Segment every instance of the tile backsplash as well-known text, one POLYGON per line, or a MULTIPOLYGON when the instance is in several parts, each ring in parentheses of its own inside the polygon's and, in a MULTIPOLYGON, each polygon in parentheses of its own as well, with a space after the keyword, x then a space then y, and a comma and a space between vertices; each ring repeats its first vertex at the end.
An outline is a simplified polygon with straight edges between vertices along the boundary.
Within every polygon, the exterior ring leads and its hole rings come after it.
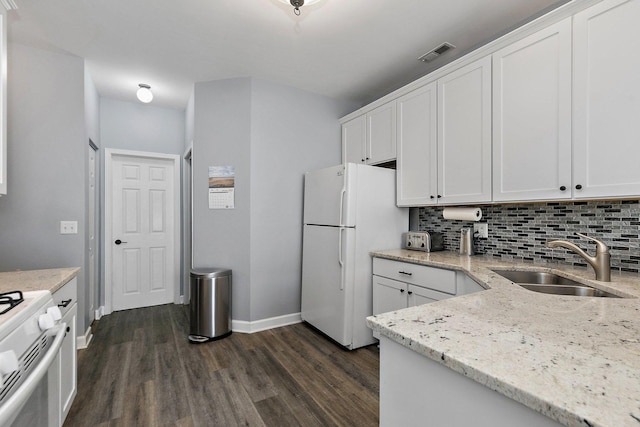
MULTIPOLYGON (((559 239, 572 241, 591 255, 595 255, 595 244, 574 234, 578 232, 601 240, 610 247, 612 270, 616 270, 640 273, 640 200, 627 201, 573 202, 529 204, 497 205, 482 206, 483 216, 481 222, 488 223, 489 239, 475 239, 476 252, 505 260, 523 260, 557 262, 583 266, 587 265, 583 259, 572 252, 562 248, 552 249, 544 245, 545 241, 559 239)), ((425 207, 418 210, 418 231, 442 232, 444 236, 445 249, 457 251, 459 247, 459 230, 463 227, 473 227, 473 222, 442 219, 442 207, 425 207)))

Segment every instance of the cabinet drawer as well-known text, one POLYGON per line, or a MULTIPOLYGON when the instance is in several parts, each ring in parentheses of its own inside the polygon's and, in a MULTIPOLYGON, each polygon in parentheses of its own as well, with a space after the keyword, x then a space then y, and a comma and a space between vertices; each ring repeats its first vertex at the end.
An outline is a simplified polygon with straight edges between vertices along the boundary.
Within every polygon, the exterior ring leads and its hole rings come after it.
POLYGON ((61 288, 54 293, 53 294, 53 298, 54 302, 58 305, 61 311, 63 316, 70 310, 73 305, 77 303, 77 278, 73 278, 61 288))
POLYGON ((373 258, 373 274, 431 289, 456 295, 456 276, 455 271, 402 262, 379 258, 373 258))

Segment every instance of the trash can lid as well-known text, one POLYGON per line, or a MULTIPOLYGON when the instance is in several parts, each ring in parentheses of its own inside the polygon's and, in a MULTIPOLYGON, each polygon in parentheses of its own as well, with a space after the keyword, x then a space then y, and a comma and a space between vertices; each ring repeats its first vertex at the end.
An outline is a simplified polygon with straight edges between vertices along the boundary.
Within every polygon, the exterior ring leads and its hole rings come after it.
POLYGON ((196 277, 213 278, 218 277, 231 276, 231 269, 213 268, 198 268, 196 269, 192 269, 190 273, 191 277, 196 277))

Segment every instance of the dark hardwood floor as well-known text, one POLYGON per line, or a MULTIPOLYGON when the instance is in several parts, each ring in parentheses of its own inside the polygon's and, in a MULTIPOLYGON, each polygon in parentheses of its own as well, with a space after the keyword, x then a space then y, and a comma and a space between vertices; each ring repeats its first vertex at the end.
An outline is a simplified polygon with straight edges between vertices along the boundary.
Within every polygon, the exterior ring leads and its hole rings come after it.
POLYGON ((379 354, 376 345, 353 351, 346 351, 305 324, 298 324, 252 334, 235 333, 224 339, 204 344, 189 344, 188 339, 188 312, 185 306, 165 305, 154 307, 118 312, 102 318, 94 328, 94 338, 89 348, 78 353, 78 393, 64 426, 149 426, 164 425, 187 426, 378 426, 379 354))

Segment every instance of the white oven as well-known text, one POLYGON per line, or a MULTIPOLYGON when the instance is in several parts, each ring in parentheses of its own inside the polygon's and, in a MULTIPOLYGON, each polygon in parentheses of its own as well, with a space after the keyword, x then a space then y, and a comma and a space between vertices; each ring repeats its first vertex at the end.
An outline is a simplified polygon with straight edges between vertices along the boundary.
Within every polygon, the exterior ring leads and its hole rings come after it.
POLYGON ((60 322, 60 311, 53 301, 48 291, 24 293, 24 301, 16 306, 9 318, 2 318, 8 314, 0 314, 0 374, 2 382, 0 389, 0 426, 24 427, 59 427, 61 422, 60 411, 60 395, 59 388, 60 380, 59 353, 66 331, 66 325, 60 322))

